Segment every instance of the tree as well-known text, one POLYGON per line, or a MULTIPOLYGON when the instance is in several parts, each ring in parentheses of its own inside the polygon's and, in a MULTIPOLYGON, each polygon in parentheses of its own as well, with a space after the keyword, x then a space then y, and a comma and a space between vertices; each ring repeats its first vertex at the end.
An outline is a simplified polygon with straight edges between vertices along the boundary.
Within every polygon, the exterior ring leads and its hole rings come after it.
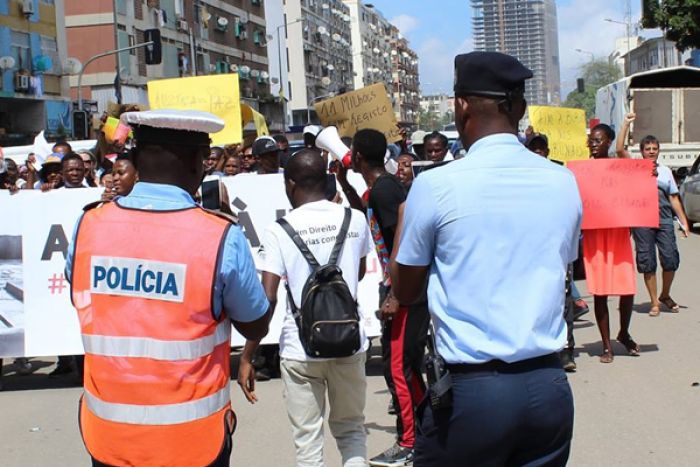
POLYGON ((696 48, 700 48, 700 0, 662 0, 657 4, 652 0, 651 1, 654 5, 651 9, 656 24, 663 30, 666 37, 670 40, 675 41, 677 49, 682 52, 688 49, 696 48))
POLYGON ((584 92, 582 93, 575 90, 568 94, 567 98, 563 105, 566 107, 579 108, 585 110, 587 118, 592 118, 595 113, 595 97, 598 89, 616 81, 620 79, 622 74, 617 65, 609 63, 606 59, 595 59, 581 67, 581 76, 584 81, 584 92))

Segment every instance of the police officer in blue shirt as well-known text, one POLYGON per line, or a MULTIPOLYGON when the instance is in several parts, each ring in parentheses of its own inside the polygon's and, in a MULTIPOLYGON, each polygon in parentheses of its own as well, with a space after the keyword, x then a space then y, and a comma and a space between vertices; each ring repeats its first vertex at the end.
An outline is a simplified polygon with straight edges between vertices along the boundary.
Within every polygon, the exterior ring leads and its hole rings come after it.
POLYGON ((420 416, 415 451, 415 466, 512 465, 564 465, 568 459, 573 425, 573 402, 571 390, 556 353, 566 344, 566 328, 563 318, 567 266, 577 257, 582 203, 572 173, 527 150, 517 139, 518 123, 527 108, 524 96, 525 81, 534 75, 514 57, 492 52, 472 52, 455 58, 455 120, 468 157, 420 174, 414 182, 405 206, 398 252, 391 265, 395 295, 401 303, 412 303, 427 279, 429 307, 436 332, 437 353, 444 359, 452 380, 452 402, 450 407, 436 408, 426 403, 420 416))

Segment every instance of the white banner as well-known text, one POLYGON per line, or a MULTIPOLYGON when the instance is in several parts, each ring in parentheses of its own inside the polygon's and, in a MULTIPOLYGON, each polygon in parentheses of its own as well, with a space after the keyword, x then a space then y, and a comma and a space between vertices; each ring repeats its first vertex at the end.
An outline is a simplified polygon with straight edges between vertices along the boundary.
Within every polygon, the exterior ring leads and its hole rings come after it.
MULTIPOLYGON (((83 352, 77 314, 70 301, 70 289, 64 275, 66 253, 76 223, 85 205, 100 198, 101 189, 77 189, 73 190, 58 190, 47 193, 28 190, 11 196, 7 191, 0 192, 0 267, 0 357, 60 355, 79 354, 83 352)), ((287 200, 282 175, 240 175, 224 179, 233 210, 239 215, 241 228, 248 239, 254 259, 259 261, 258 252, 265 227, 291 209, 287 200)), ((378 284, 382 278, 376 255, 372 254, 367 261, 367 274, 359 286, 358 299, 365 316, 365 325, 369 336, 379 336, 380 325, 374 313, 378 306, 378 284)), ((278 343, 282 320, 285 311, 286 297, 282 286, 278 298, 278 306, 268 335, 262 343, 278 343)), ((244 339, 234 331, 231 345, 243 345, 244 339)), ((362 182, 353 178, 353 183, 362 189, 362 182)))

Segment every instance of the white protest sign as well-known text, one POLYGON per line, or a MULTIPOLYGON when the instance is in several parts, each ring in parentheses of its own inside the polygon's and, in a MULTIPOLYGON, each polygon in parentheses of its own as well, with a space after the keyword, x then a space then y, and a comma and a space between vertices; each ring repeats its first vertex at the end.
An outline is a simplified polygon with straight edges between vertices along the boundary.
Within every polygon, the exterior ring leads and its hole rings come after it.
MULTIPOLYGON (((239 216, 239 223, 250 244, 256 264, 260 270, 260 260, 259 251, 265 229, 278 218, 283 216, 292 209, 286 196, 282 174, 262 175, 242 174, 237 176, 222 178, 227 190, 232 209, 239 216)), ((381 281, 383 275, 376 255, 374 252, 367 257, 367 273, 358 288, 358 301, 364 317, 363 323, 368 336, 374 337, 381 335, 381 325, 374 312, 378 307, 378 285, 381 281)), ((287 299, 285 289, 281 285, 278 295, 278 302, 271 326, 271 331, 262 343, 277 343, 286 309, 287 299)), ((352 184, 362 185, 356 176, 351 176, 352 184)), ((234 336, 232 340, 235 346, 240 336, 234 336)))
MULTIPOLYGON (((59 355, 79 354, 83 352, 77 313, 70 302, 70 287, 64 275, 65 258, 75 225, 83 211, 83 207, 99 198, 101 189, 56 190, 46 193, 28 190, 12 195, 0 191, 0 217, 9 221, 0 224, 0 357, 59 355)), ((257 262, 261 236, 266 226, 291 209, 284 193, 284 184, 281 175, 240 175, 224 179, 234 211, 241 215, 241 227, 248 238, 253 256, 257 262)), ((376 257, 373 253, 367 260, 367 273, 358 290, 358 300, 364 313, 366 330, 369 336, 379 336, 380 326, 373 313, 378 307, 378 294, 377 285, 381 279, 381 271, 376 257)), ((278 299, 278 307, 268 335, 262 343, 278 343, 286 298, 282 287, 278 299)), ((234 331, 231 345, 238 346, 244 344, 244 339, 234 331)), ((363 190, 361 181, 353 175, 351 181, 358 189, 363 190)))

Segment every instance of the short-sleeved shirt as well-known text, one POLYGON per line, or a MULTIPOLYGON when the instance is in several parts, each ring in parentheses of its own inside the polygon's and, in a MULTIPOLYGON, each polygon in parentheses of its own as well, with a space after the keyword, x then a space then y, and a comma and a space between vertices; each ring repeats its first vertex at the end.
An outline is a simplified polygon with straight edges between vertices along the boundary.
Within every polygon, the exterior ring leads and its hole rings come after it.
MULTIPOLYGON (((213 296, 214 314, 219 317, 223 308, 232 320, 240 322, 251 322, 257 320, 267 312, 269 305, 258 276, 246 238, 238 226, 232 226, 226 236, 214 284, 213 296)), ((121 207, 149 211, 162 211, 188 209, 196 206, 192 196, 178 187, 154 183, 138 182, 128 196, 115 198, 115 202, 121 207)), ((66 277, 71 280, 70 275, 74 254, 74 250, 77 228, 77 223, 66 259, 66 277)), ((188 246, 196 249, 196 244, 188 246)))
POLYGON ((673 225, 674 213, 670 201, 670 196, 679 194, 679 191, 671 170, 666 166, 659 164, 657 167, 657 183, 659 194, 660 225, 673 225))
POLYGON ((404 212, 404 223, 397 263, 410 266, 430 266, 428 293, 429 306, 436 330, 438 352, 450 363, 481 363, 493 360, 513 362, 548 354, 563 348, 566 340, 566 329, 563 317, 567 265, 577 258, 582 207, 575 179, 571 172, 529 151, 519 143, 515 135, 497 134, 480 139, 473 145, 465 158, 420 174, 413 183, 404 212))
MULTIPOLYGON (((297 231, 304 242, 320 264, 327 264, 344 217, 344 208, 340 205, 325 200, 305 204, 290 212, 284 219, 297 231)), ((260 253, 262 260, 262 269, 287 280, 296 306, 300 307, 303 288, 312 270, 292 240, 276 221, 266 228, 260 253)), ((351 293, 356 299, 358 284, 358 274, 361 259, 367 256, 372 248, 369 230, 363 215, 360 211, 353 210, 347 236, 339 257, 338 264, 351 293)), ((320 360, 307 356, 300 342, 298 329, 290 310, 288 303, 280 339, 280 354, 282 358, 299 361, 320 360)), ((368 348, 368 341, 361 326, 363 352, 368 348)), ((363 322, 363 312, 360 308, 360 317, 363 322)))

